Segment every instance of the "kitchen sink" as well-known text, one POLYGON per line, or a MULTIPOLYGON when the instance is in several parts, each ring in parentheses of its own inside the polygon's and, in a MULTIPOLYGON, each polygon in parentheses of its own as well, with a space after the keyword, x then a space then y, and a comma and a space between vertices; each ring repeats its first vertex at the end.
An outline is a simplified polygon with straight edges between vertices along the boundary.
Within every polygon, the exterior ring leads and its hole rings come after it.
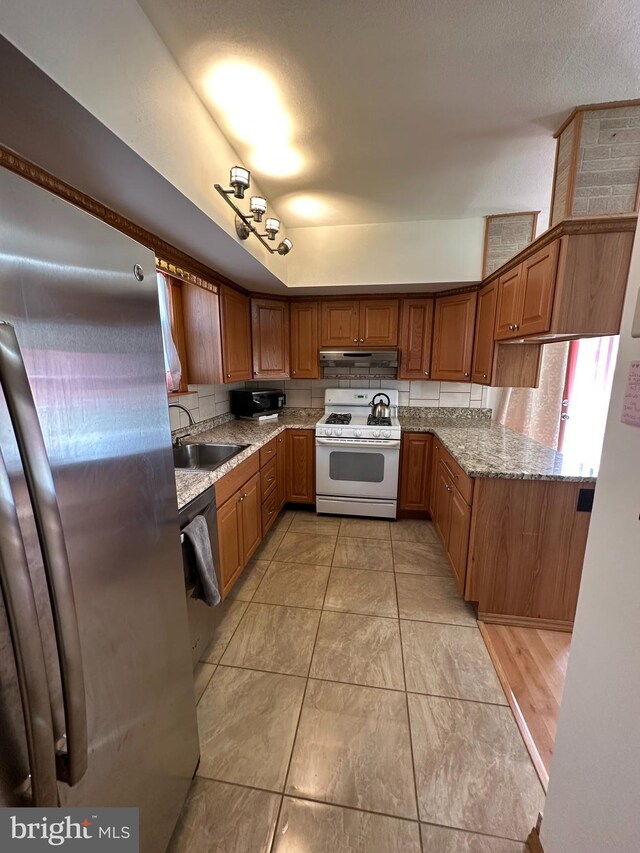
POLYGON ((214 470, 247 448, 250 445, 194 443, 181 445, 173 447, 174 464, 176 468, 183 469, 214 470))

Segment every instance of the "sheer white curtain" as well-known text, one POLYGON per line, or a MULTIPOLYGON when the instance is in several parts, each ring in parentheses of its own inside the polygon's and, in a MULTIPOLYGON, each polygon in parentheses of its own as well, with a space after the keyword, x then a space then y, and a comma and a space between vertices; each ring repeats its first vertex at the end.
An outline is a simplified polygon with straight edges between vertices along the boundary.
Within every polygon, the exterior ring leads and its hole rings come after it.
POLYGON ((562 396, 565 382, 569 345, 568 341, 543 345, 540 381, 538 388, 504 388, 498 400, 496 420, 500 423, 537 441, 553 449, 557 449, 562 409, 562 396))
POLYGON ((179 356, 173 339, 171 327, 171 315, 169 286, 164 274, 158 273, 157 278, 164 357, 167 390, 170 392, 180 390, 182 371, 179 356))

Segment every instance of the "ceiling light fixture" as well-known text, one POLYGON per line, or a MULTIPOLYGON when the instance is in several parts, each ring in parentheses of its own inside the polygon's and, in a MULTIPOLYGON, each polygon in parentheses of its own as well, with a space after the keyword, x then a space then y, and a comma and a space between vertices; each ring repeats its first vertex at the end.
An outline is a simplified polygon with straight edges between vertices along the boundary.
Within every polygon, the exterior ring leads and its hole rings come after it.
POLYGON ((260 223, 267 210, 267 201, 262 197, 253 195, 250 199, 250 213, 245 215, 231 199, 231 195, 240 200, 244 198, 244 193, 250 186, 250 171, 235 165, 230 171, 230 189, 226 189, 219 184, 214 185, 215 189, 236 213, 235 221, 236 233, 241 240, 246 240, 252 232, 270 253, 277 253, 284 256, 292 249, 293 243, 287 238, 283 239, 276 248, 272 248, 266 241, 275 241, 276 236, 280 229, 280 220, 274 217, 267 218, 265 222, 265 234, 259 233, 254 223, 260 223))

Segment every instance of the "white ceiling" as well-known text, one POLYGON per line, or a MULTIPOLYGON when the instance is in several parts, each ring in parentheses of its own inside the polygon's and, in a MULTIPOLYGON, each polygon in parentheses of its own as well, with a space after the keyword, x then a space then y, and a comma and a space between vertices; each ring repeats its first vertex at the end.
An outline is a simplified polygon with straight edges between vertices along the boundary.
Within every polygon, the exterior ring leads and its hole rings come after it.
POLYGON ((436 0, 268 0, 138 0, 207 107, 234 145, 240 159, 255 172, 266 195, 289 227, 297 226, 462 218, 516 210, 549 208, 554 150, 552 134, 574 105, 638 97, 640 73, 640 4, 635 0, 436 0), (247 106, 238 116, 228 99, 258 72, 258 85, 246 92, 247 106), (300 166, 296 175, 275 175, 286 155, 300 166))

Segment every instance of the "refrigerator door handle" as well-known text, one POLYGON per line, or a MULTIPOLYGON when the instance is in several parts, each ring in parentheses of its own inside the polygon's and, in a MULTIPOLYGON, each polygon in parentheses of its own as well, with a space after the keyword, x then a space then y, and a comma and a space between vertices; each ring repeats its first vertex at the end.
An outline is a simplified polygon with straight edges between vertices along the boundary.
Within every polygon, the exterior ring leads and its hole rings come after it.
POLYGON ((76 784, 86 772, 88 761, 88 745, 86 699, 79 630, 66 543, 50 464, 27 373, 14 327, 10 324, 0 320, 0 381, 17 443, 32 506, 42 554, 53 618, 61 677, 66 731, 66 751, 57 752, 56 761, 58 779, 70 785, 76 784))
POLYGON ((0 589, 3 595, 14 654, 24 720, 31 779, 31 805, 38 807, 58 807, 54 732, 44 656, 33 589, 14 499, 3 455, 0 450, 0 555, 0 589))

